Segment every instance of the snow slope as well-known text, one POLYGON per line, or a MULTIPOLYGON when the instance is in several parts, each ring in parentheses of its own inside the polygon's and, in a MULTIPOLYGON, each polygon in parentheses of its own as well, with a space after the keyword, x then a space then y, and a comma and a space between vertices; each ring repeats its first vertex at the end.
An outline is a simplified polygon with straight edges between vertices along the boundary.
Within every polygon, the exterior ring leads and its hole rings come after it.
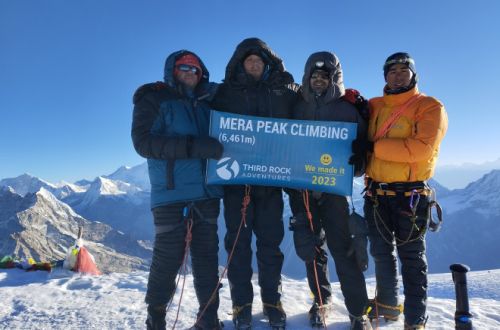
MULTIPOLYGON (((5 329, 144 329, 145 311, 144 298, 148 272, 115 273, 98 277, 83 276, 60 270, 49 273, 41 271, 35 272, 27 272, 18 269, 0 270, 0 296, 2 300, 0 311, 0 328, 5 329)), ((472 272, 468 274, 469 295, 474 329, 500 329, 500 269, 496 270, 472 272)), ((454 329, 453 317, 455 308, 454 286, 450 274, 436 274, 430 276, 429 299, 429 316, 428 329, 454 329)), ((288 316, 287 329, 308 329, 307 314, 311 300, 305 280, 293 280, 285 278, 283 284, 283 303, 288 316)), ((192 278, 188 276, 176 329, 186 329, 194 324, 197 307, 196 299, 192 285, 192 278)), ((330 316, 327 321, 328 329, 348 329, 348 318, 338 283, 334 283, 334 305, 330 316)), ((234 329, 230 316, 231 306, 227 280, 224 280, 221 292, 221 304, 218 315, 224 322, 226 330, 234 329)), ((268 328, 261 311, 262 309, 257 288, 253 308, 253 324, 255 330, 268 328)), ((179 294, 176 294, 172 308, 167 315, 167 321, 171 329, 175 316, 179 294)), ((380 329, 403 329, 402 320, 394 323, 380 322, 380 329)), ((368 278, 369 296, 373 296, 375 284, 373 278, 368 278)))

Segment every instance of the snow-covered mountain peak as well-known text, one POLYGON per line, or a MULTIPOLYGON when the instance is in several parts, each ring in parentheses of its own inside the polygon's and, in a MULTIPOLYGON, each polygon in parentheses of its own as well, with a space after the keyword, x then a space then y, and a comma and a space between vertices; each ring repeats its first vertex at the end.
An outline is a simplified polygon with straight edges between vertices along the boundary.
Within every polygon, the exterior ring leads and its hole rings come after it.
POLYGON ((468 184, 465 190, 471 190, 475 192, 493 192, 492 188, 496 187, 500 187, 500 170, 492 170, 492 171, 486 174, 478 180, 468 184))
POLYGON ((466 188, 454 190, 442 200, 444 205, 446 205, 446 212, 451 213, 462 210, 469 209, 473 209, 477 212, 486 216, 495 215, 500 215, 500 194, 497 193, 500 189, 500 170, 493 170, 478 180, 469 184, 466 188))
POLYGON ((101 222, 89 221, 76 213, 70 206, 59 200, 47 189, 42 187, 38 192, 24 196, 4 191, 0 196, 0 255, 11 255, 45 261, 63 260, 67 250, 74 242, 79 227, 84 227, 84 237, 86 245, 99 263, 102 271, 127 271, 137 268, 143 268, 145 263, 144 258, 150 255, 148 251, 141 247, 138 243, 122 233, 101 222))
POLYGON ((81 193, 86 191, 88 187, 82 186, 72 183, 64 181, 61 181, 55 184, 55 186, 59 189, 61 189, 67 187, 77 193, 81 193))
POLYGON ((0 181, 0 186, 11 186, 19 195, 24 196, 29 193, 34 193, 38 191, 42 187, 51 190, 56 188, 56 186, 39 178, 33 176, 26 173, 14 178, 7 178, 0 181))
POLYGON ((36 198, 34 206, 40 206, 47 209, 48 208, 52 210, 57 214, 63 217, 68 216, 68 215, 74 217, 79 217, 71 207, 57 199, 50 191, 42 187, 39 191, 35 193, 36 198))
POLYGON ((117 195, 128 194, 138 192, 143 190, 129 183, 117 180, 110 179, 100 176, 90 185, 89 191, 98 192, 102 195, 117 195))
POLYGON ((115 171, 111 174, 104 177, 117 181, 116 180, 130 183, 140 188, 145 191, 150 191, 150 185, 149 180, 147 163, 145 162, 141 164, 133 167, 127 166, 122 166, 115 171))
POLYGON ((142 189, 132 184, 117 180, 112 180, 103 176, 99 176, 93 181, 88 189, 84 194, 84 196, 79 206, 80 207, 91 204, 96 201, 102 196, 115 197, 125 197, 133 199, 136 194, 142 192, 142 189))

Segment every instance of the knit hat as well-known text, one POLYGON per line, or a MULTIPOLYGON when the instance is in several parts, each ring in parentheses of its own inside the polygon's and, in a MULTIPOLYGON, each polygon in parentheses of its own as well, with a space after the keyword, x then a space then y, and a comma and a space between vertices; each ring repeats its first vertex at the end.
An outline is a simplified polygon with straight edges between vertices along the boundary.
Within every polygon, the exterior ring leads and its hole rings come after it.
POLYGON ((183 64, 195 67, 199 70, 197 72, 198 80, 202 79, 201 78, 202 74, 202 68, 200 63, 197 57, 192 54, 189 54, 189 53, 182 56, 176 60, 175 65, 174 75, 177 75, 179 71, 177 67, 178 65, 182 65, 183 64))
POLYGON ((397 64, 404 64, 411 70, 414 75, 416 75, 416 71, 415 62, 411 56, 411 55, 405 52, 398 52, 389 56, 386 60, 383 67, 384 74, 384 78, 386 77, 389 70, 392 65, 397 64))

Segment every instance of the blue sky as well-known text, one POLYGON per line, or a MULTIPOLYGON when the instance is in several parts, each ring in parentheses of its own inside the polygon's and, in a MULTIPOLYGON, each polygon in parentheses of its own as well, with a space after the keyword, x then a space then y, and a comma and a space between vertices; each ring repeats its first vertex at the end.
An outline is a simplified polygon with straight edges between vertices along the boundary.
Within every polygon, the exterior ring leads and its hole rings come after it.
POLYGON ((490 161, 500 158, 500 148, 494 146, 500 139, 500 117, 497 97, 500 92, 500 21, 498 17, 500 2, 496 0, 480 0, 475 2, 422 0, 412 2, 388 0, 378 1, 284 1, 280 0, 228 1, 216 0, 174 1, 88 0, 84 1, 46 0, 0 1, 0 178, 12 177, 27 172, 50 181, 72 181, 110 173, 122 165, 136 165, 143 161, 134 151, 130 137, 133 92, 141 84, 162 79, 164 59, 172 52, 181 49, 190 49, 201 56, 211 73, 211 80, 218 82, 223 78, 225 67, 236 45, 244 38, 255 36, 265 40, 282 58, 297 82, 301 82, 304 62, 312 52, 323 50, 333 51, 339 56, 344 70, 345 86, 359 89, 366 97, 380 96, 384 84, 382 66, 386 57, 396 51, 408 51, 413 55, 420 78, 420 90, 441 100, 446 106, 449 117, 449 131, 442 145, 440 164, 490 161))

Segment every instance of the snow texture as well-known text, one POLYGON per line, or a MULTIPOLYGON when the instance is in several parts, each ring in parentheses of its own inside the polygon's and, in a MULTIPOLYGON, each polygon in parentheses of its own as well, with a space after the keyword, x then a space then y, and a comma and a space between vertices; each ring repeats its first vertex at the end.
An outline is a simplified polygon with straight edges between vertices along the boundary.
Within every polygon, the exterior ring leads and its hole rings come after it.
MULTIPOLYGON (((146 307, 144 301, 148 272, 116 273, 96 277, 79 275, 63 270, 56 270, 51 273, 42 271, 28 272, 18 269, 0 270, 0 295, 2 299, 2 307, 0 311, 0 328, 5 329, 145 329, 146 307)), ((500 270, 468 272, 470 307, 473 316, 473 325, 475 329, 500 329, 500 270)), ((455 294, 451 274, 436 274, 429 277, 429 303, 428 310, 429 318, 427 329, 454 329, 455 294)), ((308 329, 307 312, 311 303, 311 297, 305 280, 283 279, 283 304, 288 316, 287 329, 308 329)), ((188 329, 194 324, 196 312, 198 308, 191 278, 188 274, 181 304, 179 317, 175 329, 188 329)), ((333 283, 334 295, 333 308, 327 320, 327 329, 349 329, 348 317, 338 283, 333 283)), ((231 319, 231 304, 227 280, 224 278, 221 292, 221 304, 219 310, 219 316, 224 322, 226 330, 234 329, 231 319)), ((253 309, 253 330, 269 329, 262 312, 258 288, 255 294, 253 309)), ((176 315, 180 293, 179 288, 167 316, 167 328, 171 329, 176 315)), ((403 322, 401 317, 397 322, 379 322, 379 329, 403 329, 403 322)), ((367 280, 369 296, 373 296, 375 285, 373 277, 367 280)), ((254 280, 254 288, 258 287, 254 280)))

